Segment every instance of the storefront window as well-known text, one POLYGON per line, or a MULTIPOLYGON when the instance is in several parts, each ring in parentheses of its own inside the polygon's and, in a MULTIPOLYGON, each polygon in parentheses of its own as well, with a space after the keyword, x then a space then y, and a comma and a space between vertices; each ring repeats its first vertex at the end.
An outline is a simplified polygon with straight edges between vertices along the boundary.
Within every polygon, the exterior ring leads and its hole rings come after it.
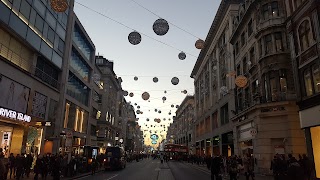
POLYGON ((320 92, 320 72, 319 65, 315 65, 312 67, 313 77, 313 81, 315 92, 318 93, 320 92))
POLYGON ((313 93, 312 86, 312 82, 310 72, 310 70, 308 69, 304 71, 304 75, 305 91, 307 96, 311 96, 313 93))
POLYGON ((320 178, 320 126, 316 127, 314 127, 310 128, 311 132, 312 145, 314 160, 316 173, 316 177, 319 178, 320 178))

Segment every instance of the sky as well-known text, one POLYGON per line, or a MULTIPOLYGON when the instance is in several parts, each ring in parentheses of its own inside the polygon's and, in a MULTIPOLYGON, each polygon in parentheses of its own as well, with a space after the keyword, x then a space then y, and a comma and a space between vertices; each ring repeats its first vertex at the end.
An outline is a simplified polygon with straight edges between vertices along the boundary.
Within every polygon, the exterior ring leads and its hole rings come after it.
POLYGON ((137 114, 139 124, 144 132, 145 138, 145 144, 149 145, 151 143, 150 134, 157 134, 160 138, 158 142, 165 137, 167 128, 173 121, 173 117, 177 109, 175 105, 180 105, 184 98, 188 95, 194 95, 194 82, 190 75, 198 57, 200 50, 195 48, 195 43, 198 38, 205 40, 221 0, 108 0, 76 0, 75 7, 75 12, 95 45, 97 55, 101 55, 114 62, 114 71, 118 77, 121 77, 123 81, 122 86, 123 90, 134 93, 134 97, 126 96, 126 100, 132 104, 137 111, 139 106, 143 114, 137 114), (168 33, 162 36, 156 35, 153 30, 153 24, 158 18, 162 18, 169 22, 169 29, 168 33), (137 45, 130 44, 128 40, 128 36, 131 31, 136 31, 140 33, 142 37, 141 43, 137 45), (150 99, 146 101, 141 98, 142 92, 148 92, 150 95, 150 99), (180 60, 177 55, 183 50, 186 54, 186 60, 180 60), (174 86, 171 82, 172 77, 179 77, 179 84, 174 86), (160 80, 156 83, 152 82, 155 76, 160 80), (160 118, 162 122, 156 123, 153 119, 160 118), (133 77, 139 77, 136 82, 133 77), (181 93, 186 90, 187 94, 181 93), (166 101, 161 100, 165 97, 166 101), (174 104, 174 108, 170 107, 174 104))

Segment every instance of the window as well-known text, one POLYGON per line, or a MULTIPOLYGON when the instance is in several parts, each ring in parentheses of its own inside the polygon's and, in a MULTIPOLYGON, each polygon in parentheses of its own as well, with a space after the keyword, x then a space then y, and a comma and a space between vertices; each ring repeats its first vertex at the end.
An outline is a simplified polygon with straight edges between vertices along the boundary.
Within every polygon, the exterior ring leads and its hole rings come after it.
POLYGON ((60 38, 59 37, 58 49, 62 54, 64 51, 64 45, 65 45, 63 40, 60 38))
POLYGON ((307 68, 304 72, 304 76, 302 77, 304 77, 305 91, 306 95, 309 96, 313 95, 312 83, 310 70, 308 69, 307 68))
POLYGON ((255 64, 255 50, 253 46, 250 50, 250 59, 251 63, 250 61, 251 66, 253 64, 255 64))
POLYGON ((279 2, 275 1, 271 3, 272 16, 275 17, 279 16, 279 10, 278 3, 279 2))
POLYGON ((250 106, 251 101, 250 96, 250 92, 249 88, 246 88, 244 94, 245 97, 244 98, 245 103, 244 101, 244 107, 246 108, 250 106))
POLYGON ((301 4, 303 0, 294 0, 295 4, 295 7, 298 8, 301 4))
POLYGON ((237 75, 238 77, 241 73, 241 68, 240 63, 237 67, 237 73, 236 71, 237 75))
POLYGON ((264 79, 264 86, 265 100, 268 101, 269 99, 269 89, 267 76, 265 74, 264 79))
POLYGON ((67 94, 72 97, 79 101, 81 103, 85 105, 88 105, 89 94, 90 90, 86 85, 73 74, 70 71, 69 74, 67 85, 67 94))
POLYGON ((50 26, 48 29, 47 38, 51 43, 54 43, 54 38, 55 34, 53 30, 52 28, 51 30, 50 26))
POLYGON ((260 58, 263 54, 263 43, 262 45, 263 41, 261 38, 258 43, 259 43, 259 52, 260 58))
POLYGON ((255 80, 252 84, 252 94, 254 95, 258 93, 258 80, 255 80))
POLYGON ((212 123, 213 129, 219 128, 218 127, 218 120, 217 113, 216 111, 213 115, 212 113, 212 121, 213 119, 212 123))
POLYGON ((247 63, 248 63, 246 58, 244 58, 243 61, 243 74, 247 74, 246 73, 248 69, 247 63))
POLYGON ((227 104, 222 107, 221 108, 220 114, 221 124, 223 125, 228 123, 229 122, 228 111, 228 104, 227 104))
POLYGON ((241 46, 242 48, 245 44, 246 38, 245 40, 245 35, 244 31, 241 35, 241 46))
POLYGON ((21 1, 20 13, 27 19, 29 19, 31 8, 30 4, 25 0, 21 1))
POLYGON ((237 94, 238 108, 241 112, 243 109, 243 96, 242 89, 238 89, 237 94))
POLYGON ((44 25, 44 21, 38 13, 36 17, 35 27, 42 33, 44 25))
POLYGON ((265 36, 265 48, 266 54, 270 54, 272 51, 272 38, 271 34, 269 34, 265 36))
POLYGON ((320 91, 320 70, 319 65, 313 65, 312 68, 313 77, 313 81, 315 92, 315 93, 319 93, 320 91))
POLYGON ((56 88, 58 88, 58 81, 59 71, 52 65, 47 62, 46 61, 45 59, 39 56, 37 60, 36 68, 35 72, 35 76, 39 78, 43 81, 56 88))
POLYGON ((298 31, 300 44, 300 50, 303 51, 304 51, 311 46, 311 44, 313 41, 313 36, 310 28, 310 24, 308 20, 304 20, 306 21, 303 21, 299 27, 298 31))
POLYGON ((283 49, 282 36, 281 32, 277 32, 276 34, 275 32, 275 39, 276 51, 282 51, 283 49))
POLYGON ((280 82, 280 91, 281 95, 280 93, 281 100, 285 100, 286 96, 287 88, 287 84, 286 71, 285 69, 281 69, 279 72, 280 82))
POLYGON ((277 84, 276 86, 277 82, 276 84, 276 78, 271 78, 270 81, 271 95, 271 100, 273 101, 277 101, 278 100, 277 95, 277 84))
POLYGON ((262 6, 262 11, 264 21, 265 20, 269 18, 269 11, 268 4, 266 4, 262 6))
POLYGON ((97 136, 97 131, 96 126, 95 126, 91 124, 91 128, 90 129, 91 131, 90 132, 91 136, 97 136))
POLYGON ((235 47, 235 54, 238 54, 239 52, 239 44, 240 43, 236 42, 235 47))
POLYGON ((251 19, 248 24, 248 37, 250 37, 251 33, 252 35, 253 29, 252 19, 251 19))

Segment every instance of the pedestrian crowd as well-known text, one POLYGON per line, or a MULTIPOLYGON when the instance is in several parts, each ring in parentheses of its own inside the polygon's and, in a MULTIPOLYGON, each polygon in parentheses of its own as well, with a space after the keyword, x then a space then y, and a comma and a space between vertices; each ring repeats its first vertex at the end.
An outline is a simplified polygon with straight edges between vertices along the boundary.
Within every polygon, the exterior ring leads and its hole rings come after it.
MULTIPOLYGON (((247 180, 254 180, 255 178, 254 168, 257 163, 257 161, 251 154, 247 154, 243 157, 237 156, 236 155, 228 157, 222 156, 218 156, 212 157, 208 156, 190 155, 186 158, 189 163, 200 165, 205 165, 211 172, 211 180, 221 180, 229 176, 230 180, 238 180, 241 174, 245 176, 247 180)), ((314 171, 313 167, 313 163, 305 154, 301 156, 300 154, 297 160, 293 155, 289 154, 287 157, 284 155, 276 154, 271 162, 270 172, 272 170, 274 180, 312 180, 312 174, 314 171)))
MULTIPOLYGON (((90 172, 94 174, 98 168, 102 168, 104 158, 102 154, 93 159, 90 161, 85 157, 78 155, 73 155, 68 159, 68 155, 60 155, 48 154, 43 156, 41 155, 35 157, 30 154, 18 154, 15 156, 11 153, 8 158, 4 158, 4 155, 0 153, 0 180, 14 179, 18 180, 26 178, 29 178, 32 173, 34 180, 43 179, 47 179, 49 175, 52 176, 53 180, 60 180, 61 177, 73 177, 77 175, 77 174, 90 172)), ((0 150, 1 153, 1 147, 0 150)))

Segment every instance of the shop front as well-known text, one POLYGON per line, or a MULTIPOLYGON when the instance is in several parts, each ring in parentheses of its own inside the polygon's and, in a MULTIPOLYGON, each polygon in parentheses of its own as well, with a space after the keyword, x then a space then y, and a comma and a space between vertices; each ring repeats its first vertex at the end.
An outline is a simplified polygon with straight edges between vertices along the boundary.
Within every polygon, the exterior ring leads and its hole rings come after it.
POLYGON ((222 134, 222 155, 228 157, 229 157, 233 155, 234 155, 234 151, 233 136, 233 132, 227 132, 229 133, 222 134))
POLYGON ((252 120, 251 122, 244 124, 238 127, 238 144, 239 150, 238 154, 242 156, 248 154, 252 155, 253 153, 253 140, 255 135, 254 132, 254 124, 252 120))
POLYGON ((320 106, 317 106, 310 108, 299 112, 300 116, 300 122, 301 126, 305 131, 306 141, 307 145, 308 155, 311 159, 313 159, 315 167, 314 166, 315 172, 315 174, 316 178, 320 179, 320 116, 319 118, 320 110, 320 106))

